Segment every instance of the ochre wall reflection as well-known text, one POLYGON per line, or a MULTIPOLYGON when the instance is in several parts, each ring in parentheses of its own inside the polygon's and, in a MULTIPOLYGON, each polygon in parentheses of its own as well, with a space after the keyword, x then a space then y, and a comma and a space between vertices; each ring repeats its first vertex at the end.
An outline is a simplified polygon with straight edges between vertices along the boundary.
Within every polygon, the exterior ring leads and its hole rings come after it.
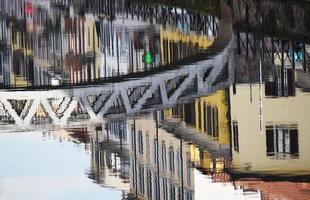
POLYGON ((310 127, 307 121, 307 116, 310 110, 307 105, 310 99, 310 96, 299 89, 296 90, 296 96, 290 97, 271 98, 265 96, 265 89, 262 85, 261 90, 258 84, 252 84, 252 86, 246 85, 237 85, 234 93, 232 87, 230 94, 231 98, 232 139, 233 143, 233 168, 240 172, 243 171, 251 173, 284 174, 301 175, 309 173, 310 160, 307 155, 310 151, 307 142, 309 139, 307 131, 310 127))

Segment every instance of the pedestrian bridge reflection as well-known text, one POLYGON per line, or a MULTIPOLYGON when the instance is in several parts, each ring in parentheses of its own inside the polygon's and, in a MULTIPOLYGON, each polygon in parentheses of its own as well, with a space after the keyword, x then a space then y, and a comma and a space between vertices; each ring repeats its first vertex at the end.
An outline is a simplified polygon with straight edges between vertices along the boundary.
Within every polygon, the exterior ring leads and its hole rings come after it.
POLYGON ((229 66, 229 56, 232 40, 223 51, 212 58, 186 65, 174 70, 167 71, 160 73, 137 79, 131 79, 120 82, 91 85, 84 87, 77 87, 60 89, 42 90, 4 90, 0 91, 0 97, 1 123, 7 123, 26 124, 47 122, 55 124, 64 124, 69 121, 83 119, 88 119, 93 121, 102 120, 104 116, 112 114, 119 114, 123 113, 129 115, 140 112, 150 111, 157 109, 164 108, 175 104, 185 98, 202 95, 206 95, 219 89, 230 85, 229 66))

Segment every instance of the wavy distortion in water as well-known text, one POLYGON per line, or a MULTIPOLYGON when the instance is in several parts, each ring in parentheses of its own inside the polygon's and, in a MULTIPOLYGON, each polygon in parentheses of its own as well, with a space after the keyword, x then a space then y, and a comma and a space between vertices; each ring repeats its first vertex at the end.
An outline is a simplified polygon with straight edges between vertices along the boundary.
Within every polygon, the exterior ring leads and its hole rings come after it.
POLYGON ((308 124, 310 80, 309 31, 307 27, 310 4, 305 2, 289 2, 265 0, 260 2, 241 0, 223 1, 192 1, 189 5, 186 1, 149 2, 122 0, 69 0, 65 1, 51 0, 38 1, 32 0, 0 0, 0 121, 1 125, 0 142, 0 199, 86 199, 183 199, 308 199, 310 195, 309 176, 310 172, 308 124), (190 9, 181 8, 185 5, 190 9))

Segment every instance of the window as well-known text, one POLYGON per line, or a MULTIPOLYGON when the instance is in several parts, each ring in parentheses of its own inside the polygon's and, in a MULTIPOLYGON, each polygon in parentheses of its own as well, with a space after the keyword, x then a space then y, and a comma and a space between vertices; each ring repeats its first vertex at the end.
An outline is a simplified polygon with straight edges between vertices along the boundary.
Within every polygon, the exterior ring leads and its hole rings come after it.
POLYGON ((207 134, 210 135, 212 134, 212 117, 211 119, 212 113, 212 108, 209 104, 207 107, 207 115, 206 120, 207 118, 207 124, 206 122, 207 126, 207 134))
POLYGON ((163 171, 167 170, 166 169, 166 146, 164 140, 162 143, 161 153, 162 167, 163 171))
POLYGON ((238 127, 238 123, 237 121, 233 121, 233 147, 236 152, 239 152, 239 136, 238 127))
POLYGON ((142 155, 143 153, 143 140, 142 131, 138 131, 138 142, 139 154, 142 155))
POLYGON ((186 154, 186 169, 187 173, 186 175, 187 185, 191 185, 191 168, 190 163, 191 165, 190 160, 190 156, 188 151, 186 154))
POLYGON ((218 118, 218 109, 217 107, 213 107, 212 119, 213 123, 213 137, 217 137, 217 138, 219 137, 219 133, 218 118))
POLYGON ((171 173, 174 173, 175 168, 174 163, 174 150, 172 146, 170 146, 169 149, 169 169, 171 173))
POLYGON ((135 140, 135 132, 134 125, 132 125, 131 132, 131 140, 132 150, 135 151, 136 142, 135 144, 136 141, 135 140))
POLYGON ((90 28, 88 26, 88 45, 89 47, 91 42, 90 41, 90 28))
POLYGON ((267 126, 266 129, 266 153, 268 157, 274 157, 278 159, 295 158, 299 156, 299 152, 298 135, 297 125, 276 125, 272 126, 267 126))
POLYGON ((163 196, 163 200, 167 200, 167 182, 166 178, 162 178, 162 185, 163 191, 162 192, 163 196))
POLYGON ((159 186, 158 188, 159 184, 158 175, 154 175, 154 195, 155 195, 154 199, 159 199, 159 186))
POLYGON ((2 58, 2 54, 0 54, 0 75, 4 74, 3 73, 3 65, 2 58))
POLYGON ((192 200, 192 193, 190 191, 186 191, 186 200, 192 200))
POLYGON ((152 199, 152 174, 150 169, 148 169, 147 172, 147 196, 148 200, 152 199))
POLYGON ((287 69, 275 69, 274 74, 273 76, 272 76, 266 81, 265 86, 265 93, 266 97, 280 97, 295 96, 296 91, 295 80, 295 73, 293 69, 289 69, 285 68, 287 69))
POLYGON ((181 155, 182 157, 181 150, 178 150, 177 152, 177 156, 178 170, 178 177, 181 178, 183 173, 182 170, 182 159, 181 155))
POLYGON ((170 195, 170 200, 175 200, 175 187, 173 183, 171 183, 170 186, 170 194, 169 197, 170 195))
POLYGON ((131 162, 131 171, 132 175, 131 184, 133 187, 134 188, 136 188, 136 159, 135 161, 134 157, 132 157, 131 162))
POLYGON ((149 135, 147 132, 146 137, 146 156, 148 161, 150 161, 150 146, 149 135))
POLYGON ((178 200, 183 200, 183 192, 181 187, 178 187, 178 200))
POLYGON ((202 128, 201 123, 202 125, 201 120, 202 122, 201 115, 201 103, 202 102, 198 101, 198 127, 200 131, 202 128))
POLYGON ((218 117, 218 108, 215 106, 207 105, 207 114, 206 118, 205 123, 207 123, 207 134, 213 137, 218 138, 219 136, 218 117))
POLYGON ((207 124, 207 118, 206 120, 207 116, 207 104, 205 101, 203 106, 204 112, 204 131, 207 132, 207 127, 208 129, 207 124))
POLYGON ((139 167, 139 190, 140 194, 144 194, 144 168, 142 164, 140 164, 139 167))
POLYGON ((158 160, 157 156, 158 154, 158 148, 157 139, 154 139, 154 163, 157 164, 158 160))
POLYGON ((175 106, 177 107, 173 107, 172 110, 172 116, 177 118, 180 117, 181 119, 182 115, 182 111, 179 106, 175 106))
POLYGON ((120 122, 120 127, 119 128, 121 132, 121 138, 125 141, 127 141, 127 123, 125 122, 120 122))
POLYGON ((190 104, 185 104, 183 105, 185 116, 184 114, 184 119, 186 123, 187 124, 191 125, 195 125, 196 116, 195 115, 195 104, 193 103, 188 103, 190 104))

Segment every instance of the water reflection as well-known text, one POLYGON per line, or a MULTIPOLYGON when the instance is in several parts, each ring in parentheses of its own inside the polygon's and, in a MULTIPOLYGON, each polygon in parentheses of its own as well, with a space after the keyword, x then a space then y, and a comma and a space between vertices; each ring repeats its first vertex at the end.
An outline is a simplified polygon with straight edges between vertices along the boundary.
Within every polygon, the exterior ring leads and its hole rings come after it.
MULTIPOLYGON (((272 107, 273 111, 264 111, 264 129, 260 131, 260 122, 258 101, 256 96, 247 104, 239 99, 249 94, 247 85, 240 85, 233 95, 233 88, 221 90, 209 96, 197 98, 195 102, 182 104, 171 109, 167 109, 135 118, 109 118, 102 124, 74 125, 43 132, 43 138, 52 138, 67 146, 66 141, 70 141, 89 152, 90 165, 86 167, 86 175, 96 183, 106 188, 112 188, 121 192, 124 199, 129 199, 137 197, 144 199, 206 199, 206 189, 215 188, 208 194, 224 198, 239 198, 267 199, 272 197, 283 198, 306 198, 309 187, 307 179, 309 172, 307 154, 309 150, 306 144, 306 134, 307 127, 306 118, 302 117, 307 110, 297 110, 296 115, 285 115, 287 109, 297 109, 297 106, 287 106, 284 98, 284 104, 275 104, 275 98, 264 98, 264 105, 272 107), (244 107, 253 106, 253 113, 244 112, 240 109, 235 109, 239 105, 244 107), (298 193, 285 192, 287 187, 295 188, 298 193), (287 182, 282 180, 294 180, 299 182, 287 182), (278 188, 270 191, 270 186, 278 188), (249 116, 254 119, 249 121, 249 116), (270 179, 277 182, 269 182, 270 179)), ((306 97, 298 89, 295 98, 306 97)), ((292 99, 291 104, 302 103, 292 99)), ((1 138, 11 138, 3 134, 1 138)), ((10 143, 7 139, 3 141, 10 143)))
POLYGON ((1 87, 27 87, 69 85, 91 82, 138 72, 144 72, 170 65, 204 53, 213 43, 218 33, 219 19, 215 16, 193 12, 183 9, 170 7, 162 5, 145 5, 140 3, 121 0, 115 1, 63 1, 45 1, 41 2, 31 1, 13 1, 1 0, 1 33, 0 37, 1 45, 1 87))
MULTIPOLYGON (((25 129, 41 130, 44 141, 53 141, 52 147, 39 146, 44 150, 63 146, 68 155, 65 160, 58 160, 53 156, 41 156, 42 162, 69 163, 79 156, 83 163, 77 163, 79 170, 74 176, 84 176, 79 181, 96 197, 104 196, 110 192, 112 198, 133 199, 284 199, 308 199, 310 188, 309 182, 310 166, 308 138, 309 88, 309 43, 307 23, 308 3, 277 2, 267 0, 261 3, 253 1, 233 0, 229 2, 232 10, 222 1, 207 1, 206 12, 197 12, 175 6, 124 0, 110 1, 89 0, 69 1, 0 1, 0 82, 3 88, 0 92, 0 119, 1 125, 0 146, 11 147, 13 151, 0 151, 1 160, 9 160, 0 163, 0 195, 13 195, 9 166, 19 167, 19 163, 38 150, 31 145, 36 144, 32 137, 38 138, 37 134, 24 135, 25 129), (30 151, 17 161, 7 158, 19 158, 19 148, 15 141, 24 141, 28 136, 31 144, 25 149, 30 151), (272 26, 274 15, 280 21, 272 26), (12 87, 32 87, 25 89, 12 89, 12 87), (9 135, 7 130, 21 132, 9 135), (78 152, 72 152, 72 148, 78 148, 78 152), (280 16, 275 10, 279 7, 280 16), (45 86, 61 86, 55 88, 45 86)), ((31 165, 26 175, 36 177, 39 166, 31 165)), ((57 168, 61 178, 68 172, 57 168)), ((19 198, 23 192, 19 190, 15 193, 19 198)), ((173 5, 178 3, 167 1, 173 5)))
POLYGON ((129 184, 130 177, 129 173, 130 165, 129 151, 127 147, 128 143, 127 132, 127 124, 122 122, 117 121, 113 123, 107 124, 107 126, 112 126, 117 127, 121 129, 114 128, 115 132, 111 130, 111 127, 107 127, 106 131, 107 133, 106 135, 102 134, 102 126, 95 126, 95 134, 92 139, 91 142, 92 151, 91 156, 91 168, 90 172, 88 176, 99 184, 103 185, 105 187, 111 187, 128 193, 129 189, 130 189, 129 184), (123 124, 125 127, 120 128, 123 124), (122 132, 121 134, 120 129, 122 132))
POLYGON ((235 150, 232 154, 240 161, 236 162, 236 166, 246 166, 247 171, 252 172, 259 172, 262 170, 274 174, 289 174, 291 173, 303 175, 307 175, 309 172, 308 164, 309 160, 300 153, 301 149, 309 150, 306 144, 304 147, 303 141, 308 139, 303 139, 307 131, 307 123, 304 118, 308 113, 306 103, 309 95, 297 89, 295 96, 288 99, 280 97, 276 99, 265 96, 262 98, 259 97, 259 85, 253 84, 251 89, 252 91, 252 100, 250 100, 249 92, 249 87, 241 85, 236 87, 236 93, 231 95, 231 117, 233 121, 233 133, 235 150), (243 148, 248 148, 251 146, 252 151, 256 155, 255 159, 251 159, 247 153, 240 150, 243 148), (250 113, 237 111, 238 106, 247 109, 251 109, 250 113), (252 142, 243 142, 245 141, 254 141, 261 144, 254 147, 252 142), (272 169, 263 169, 268 166, 272 169), (262 100, 263 107, 260 106, 262 100), (285 162, 285 164, 276 164, 285 162), (239 103, 243 99, 242 104, 239 103), (294 158, 294 162, 290 161, 294 158), (248 121, 249 118, 253 120, 248 121))
MULTIPOLYGON (((204 177, 205 181, 210 180, 209 184, 216 183, 229 183, 231 178, 229 174, 225 172, 231 165, 230 158, 222 156, 214 157, 206 150, 180 138, 176 138, 173 134, 161 126, 159 112, 154 114, 138 118, 121 120, 113 120, 101 125, 95 127, 95 133, 90 146, 93 146, 91 175, 90 177, 106 187, 112 187, 125 192, 128 199, 134 198, 143 199, 198 199, 204 195, 203 191, 196 184, 195 180, 204 177)), ((243 193, 241 190, 236 190, 240 192, 237 196, 242 197, 243 193)), ((228 184, 226 187, 233 189, 233 185, 228 184)), ((258 196, 256 191, 253 197, 258 196)), ((233 191, 230 195, 234 196, 233 191)))
MULTIPOLYGON (((285 121, 277 120, 279 125, 271 125, 267 122, 264 132, 260 131, 258 116, 250 124, 246 118, 256 115, 254 113, 249 116, 244 112, 230 113, 216 118, 212 117, 211 126, 221 126, 220 136, 215 136, 199 128, 199 120, 203 123, 204 119, 198 116, 204 109, 197 106, 194 112, 197 120, 195 124, 185 123, 176 112, 183 108, 183 114, 189 105, 185 104, 172 109, 167 110, 144 117, 119 121, 111 121, 107 124, 96 128, 96 136, 94 141, 99 142, 99 149, 95 150, 96 155, 101 155, 95 158, 96 166, 93 172, 100 174, 100 165, 102 171, 109 170, 111 176, 118 176, 122 184, 130 181, 130 189, 126 188, 128 197, 135 196, 144 199, 172 198, 189 199, 198 199, 205 195, 195 180, 205 179, 210 180, 210 188, 219 184, 222 189, 229 188, 240 198, 244 195, 253 199, 286 198, 307 198, 309 187, 308 180, 309 166, 307 157, 302 155, 306 155, 309 150, 299 139, 303 131, 294 124, 284 125, 285 121), (294 188, 299 192, 295 194, 286 191, 287 187, 294 188), (269 180, 275 181, 276 190, 270 190, 268 186, 274 185, 269 180), (284 180, 293 180, 299 182, 281 182, 284 180), (102 155, 108 155, 104 159, 102 155), (232 123, 230 131, 229 124, 232 123), (106 150, 101 147, 110 148, 106 150), (232 153, 227 154, 227 150, 232 153), (225 130, 227 134, 225 139, 225 130)), ((213 96, 205 98, 205 102, 211 103, 217 96, 219 104, 225 108, 225 101, 222 102, 229 90, 219 92, 213 96)), ((303 119, 294 121, 300 126, 304 126, 303 119)), ((120 183, 111 187, 124 188, 120 183)), ((238 102, 234 96, 230 101, 234 103, 238 102)), ((200 114, 206 118, 210 112, 200 114)), ((104 180, 107 175, 103 175, 104 183, 109 184, 104 180)), ((222 195, 216 193, 217 197, 222 195)), ((284 117, 280 112, 279 116, 284 117)), ((210 121, 207 121, 207 128, 210 121)))

